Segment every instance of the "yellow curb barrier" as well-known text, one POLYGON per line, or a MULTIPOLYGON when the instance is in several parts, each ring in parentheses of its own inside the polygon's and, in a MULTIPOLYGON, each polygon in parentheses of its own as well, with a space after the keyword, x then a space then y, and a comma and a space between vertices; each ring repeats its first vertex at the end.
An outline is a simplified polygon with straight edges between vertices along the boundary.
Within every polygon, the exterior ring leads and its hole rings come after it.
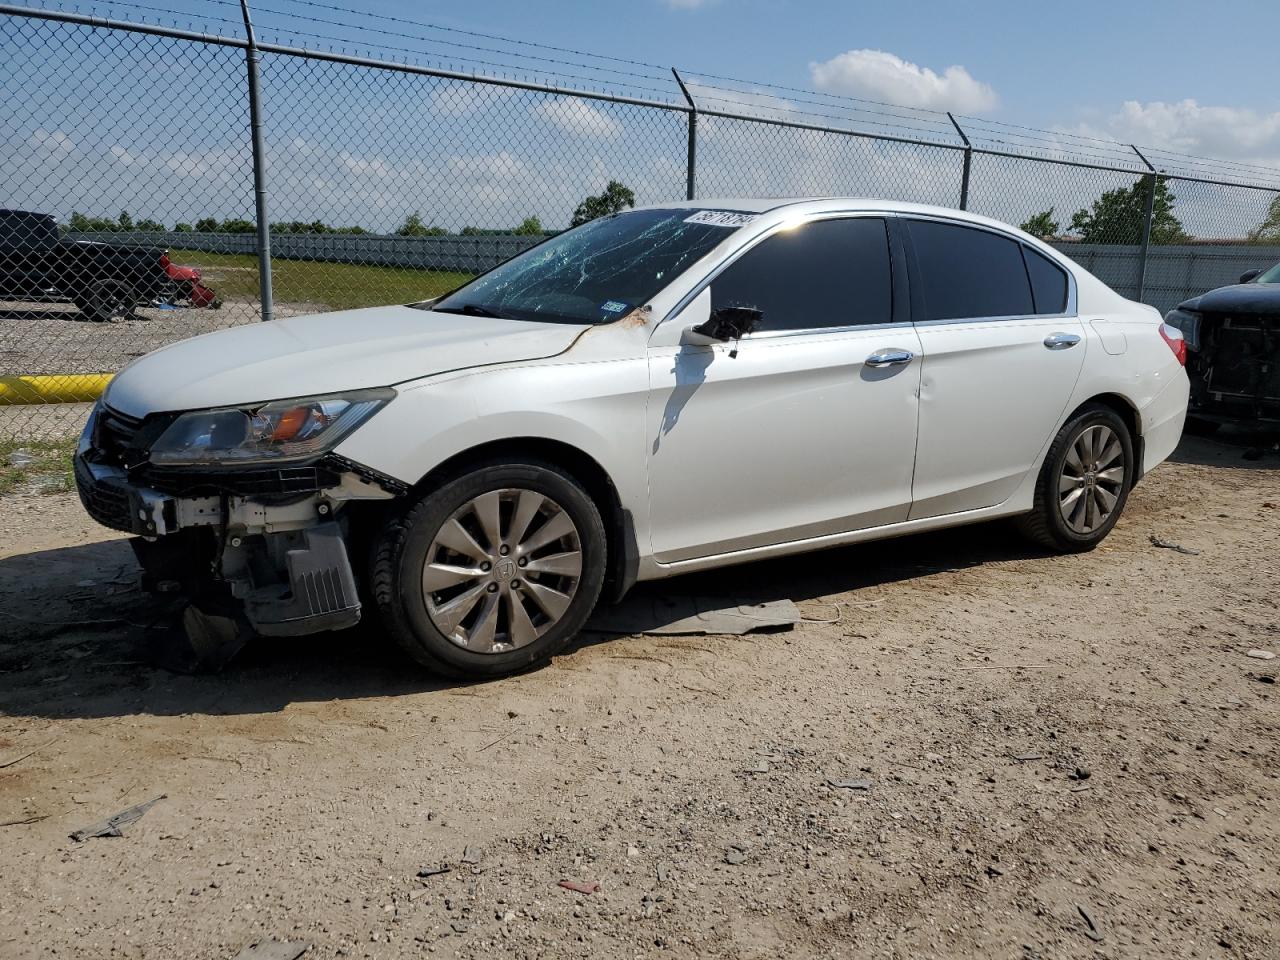
POLYGON ((107 373, 92 374, 43 375, 33 376, 0 376, 0 406, 15 405, 84 402, 90 402, 99 398, 114 375, 107 373))

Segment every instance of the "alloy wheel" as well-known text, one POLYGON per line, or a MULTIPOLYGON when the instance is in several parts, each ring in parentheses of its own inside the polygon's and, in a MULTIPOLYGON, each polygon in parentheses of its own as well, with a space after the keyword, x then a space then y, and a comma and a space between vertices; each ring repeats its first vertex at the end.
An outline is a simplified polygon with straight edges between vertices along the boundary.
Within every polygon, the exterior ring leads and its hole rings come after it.
POLYGON ((1090 534, 1107 522, 1119 501, 1125 478, 1124 447, 1113 429, 1105 424, 1095 424, 1085 428, 1068 447, 1059 481, 1060 510, 1065 523, 1076 534, 1090 534))
POLYGON ((543 635, 564 617, 574 598, 582 573, 582 546, 579 531, 567 511, 550 497, 529 489, 505 488, 480 494, 455 511, 436 533, 427 552, 421 580, 427 613, 436 628, 456 645, 476 653, 502 653, 528 645, 543 635))

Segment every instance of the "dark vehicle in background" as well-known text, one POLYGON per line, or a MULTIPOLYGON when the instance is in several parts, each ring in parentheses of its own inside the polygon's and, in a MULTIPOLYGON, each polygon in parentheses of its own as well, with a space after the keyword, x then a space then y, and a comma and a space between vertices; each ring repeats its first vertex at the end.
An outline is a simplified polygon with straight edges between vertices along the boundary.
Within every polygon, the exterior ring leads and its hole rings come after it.
POLYGON ((1240 283, 1215 289, 1180 304, 1166 316, 1166 322, 1182 331, 1187 352, 1186 371, 1191 381, 1188 428, 1209 432, 1224 422, 1268 422, 1280 424, 1280 262, 1265 270, 1251 270, 1240 276, 1240 283))
POLYGON ((199 270, 172 264, 163 247, 106 243, 63 238, 53 215, 26 211, 0 210, 0 299, 41 300, 71 300, 91 321, 116 322, 128 318, 137 306, 158 301, 199 307, 216 305, 214 293, 202 284, 199 270))

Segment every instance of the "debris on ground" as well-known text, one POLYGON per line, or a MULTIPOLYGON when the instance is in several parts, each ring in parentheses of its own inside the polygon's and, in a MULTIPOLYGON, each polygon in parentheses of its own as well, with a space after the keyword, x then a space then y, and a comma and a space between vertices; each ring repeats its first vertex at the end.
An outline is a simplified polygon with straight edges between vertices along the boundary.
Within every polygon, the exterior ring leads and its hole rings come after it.
POLYGON ((1013 759, 1018 762, 1029 762, 1044 759, 1042 754, 1034 752, 1014 754, 1013 759))
POLYGON ((265 940, 253 943, 243 948, 233 960, 295 960, 309 950, 311 945, 309 942, 294 942, 265 940))
POLYGON ((1246 652, 1246 656, 1257 659, 1264 660, 1270 660, 1275 659, 1276 656, 1273 652, 1259 649, 1252 649, 1246 652))
POLYGON ((445 864, 438 867, 424 867, 417 872, 416 876, 419 878, 427 878, 444 874, 450 872, 451 868, 445 864))
POLYGON ((1090 912, 1083 905, 1077 905, 1077 910, 1086 923, 1088 928, 1083 932, 1091 939, 1096 942, 1102 942, 1103 936, 1090 912))
POLYGON ((0 769, 6 768, 15 765, 39 752, 39 751, 52 744, 58 738, 54 738, 18 756, 6 760, 0 761, 0 769))
POLYGON ((687 635, 696 634, 721 635, 739 635, 758 630, 789 628, 805 619, 792 600, 745 603, 714 597, 690 596, 653 596, 639 590, 619 604, 604 610, 589 622, 585 629, 614 634, 687 635))
POLYGON ((162 795, 122 811, 94 825, 71 833, 70 838, 78 842, 97 837, 123 837, 123 828, 138 821, 153 806, 161 800, 166 799, 167 795, 162 795))
POLYGON ((461 863, 474 865, 480 863, 480 852, 468 844, 464 849, 460 859, 461 863))
POLYGON ((1153 546, 1160 548, 1170 549, 1182 554, 1192 556, 1196 556, 1200 555, 1201 551, 1185 547, 1177 543, 1160 538, 1153 534, 1148 537, 1153 546))
POLYGON ((828 779, 827 784, 833 788, 842 789, 866 791, 871 789, 873 782, 869 779, 828 779))
POLYGON ((599 892, 601 888, 601 884, 597 881, 590 881, 586 882, 563 879, 556 884, 565 889, 582 894, 589 895, 599 892))

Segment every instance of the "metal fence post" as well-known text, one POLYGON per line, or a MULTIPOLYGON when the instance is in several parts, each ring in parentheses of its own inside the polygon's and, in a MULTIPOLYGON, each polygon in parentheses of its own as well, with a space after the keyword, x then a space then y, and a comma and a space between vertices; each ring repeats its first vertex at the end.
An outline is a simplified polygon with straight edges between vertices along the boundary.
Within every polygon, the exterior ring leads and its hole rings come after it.
POLYGON ((964 144, 961 190, 959 209, 967 211, 972 155, 972 146, 967 136, 952 114, 947 111, 947 115, 964 144))
POLYGON ((267 191, 265 166, 266 156, 261 115, 261 98, 259 72, 260 53, 258 49, 247 0, 240 0, 247 41, 246 60, 252 142, 253 171, 255 195, 256 227, 259 266, 261 319, 267 321, 273 320, 273 289, 270 247, 270 226, 267 208, 267 191))
POLYGON ((1131 144, 1133 150, 1150 172, 1145 178, 1148 182, 1145 200, 1144 216, 1141 235, 1138 269, 1136 299, 1142 301, 1145 291, 1145 282, 1148 260, 1148 252, 1153 223, 1154 203, 1157 184, 1157 171, 1136 146, 1131 144))
POLYGON ((698 111, 696 103, 677 70, 673 67, 672 72, 690 108, 688 116, 687 153, 687 176, 686 199, 691 200, 695 199, 696 177, 697 130, 698 111))

